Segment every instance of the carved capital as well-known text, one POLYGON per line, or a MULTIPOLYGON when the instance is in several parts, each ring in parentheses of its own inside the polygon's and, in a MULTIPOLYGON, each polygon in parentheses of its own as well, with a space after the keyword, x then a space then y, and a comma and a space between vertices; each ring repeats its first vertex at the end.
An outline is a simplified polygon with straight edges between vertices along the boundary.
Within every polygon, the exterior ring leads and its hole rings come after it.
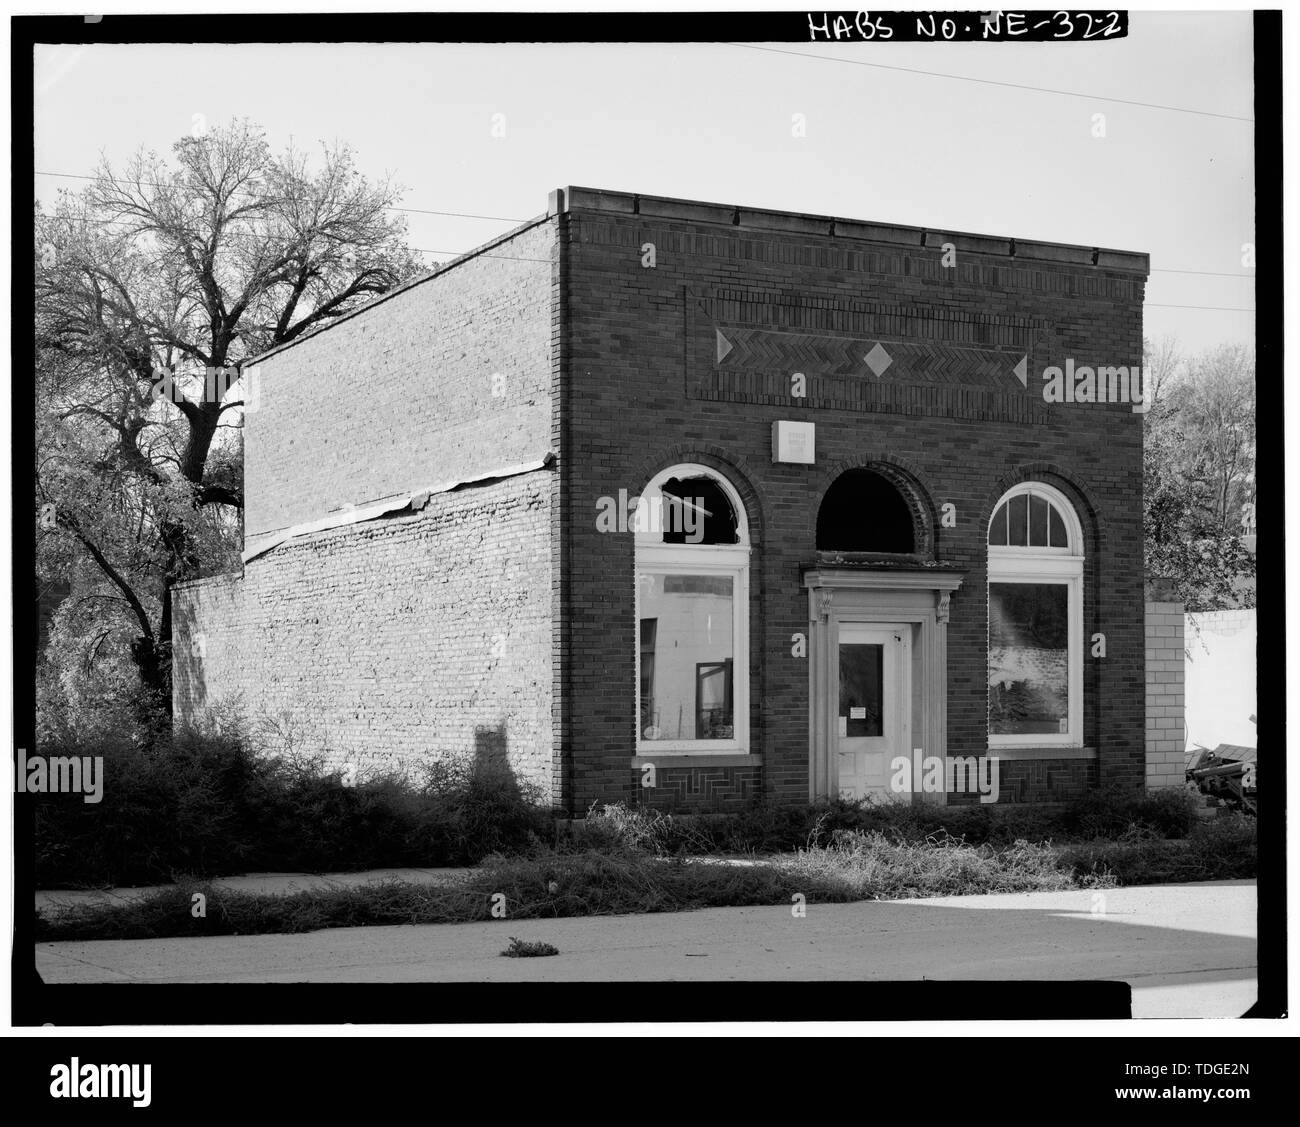
POLYGON ((938 624, 945 625, 949 622, 950 592, 942 592, 937 595, 937 620, 938 624))
POLYGON ((829 589, 825 589, 820 593, 819 602, 819 609, 820 615, 823 621, 828 621, 832 610, 833 600, 833 591, 829 589))

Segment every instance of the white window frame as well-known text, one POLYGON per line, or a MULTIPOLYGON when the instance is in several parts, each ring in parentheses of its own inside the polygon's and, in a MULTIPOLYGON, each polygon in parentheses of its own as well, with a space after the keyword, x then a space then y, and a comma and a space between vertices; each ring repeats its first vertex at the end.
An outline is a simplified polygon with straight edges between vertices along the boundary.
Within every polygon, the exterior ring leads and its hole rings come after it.
MULTIPOLYGON (((1073 505, 1059 490, 1039 482, 1025 482, 1007 491, 993 507, 986 533, 986 548, 988 555, 988 584, 1061 584, 1068 588, 1068 687, 1067 733, 1046 733, 988 734, 988 748, 1055 747, 1081 748, 1083 744, 1083 542, 1082 529, 1073 505), (1056 508, 1066 527, 1068 544, 1065 548, 994 546, 987 542, 994 518, 1004 504, 1019 494, 1039 495, 1056 508)), ((986 679, 988 657, 986 652, 986 679)))
POLYGON ((657 473, 642 494, 643 498, 656 498, 663 483, 670 478, 706 476, 721 485, 737 516, 737 545, 664 545, 661 533, 637 533, 635 540, 635 683, 636 755, 647 758, 657 754, 692 755, 749 754, 749 575, 750 549, 745 511, 735 487, 718 471, 699 464, 678 464, 657 473), (733 735, 732 739, 645 740, 641 728, 641 669, 640 636, 642 575, 661 571, 679 574, 725 575, 733 578, 732 700, 733 706, 733 735))

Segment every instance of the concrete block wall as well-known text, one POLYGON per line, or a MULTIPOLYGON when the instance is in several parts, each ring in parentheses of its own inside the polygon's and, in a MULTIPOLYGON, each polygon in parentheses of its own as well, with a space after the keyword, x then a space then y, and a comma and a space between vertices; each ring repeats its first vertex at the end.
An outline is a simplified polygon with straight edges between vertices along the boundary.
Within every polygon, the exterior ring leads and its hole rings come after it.
MULTIPOLYGON (((790 656, 791 633, 807 629, 808 604, 800 567, 814 563, 817 505, 840 472, 856 464, 888 464, 914 484, 932 524, 933 558, 967 572, 951 603, 948 680, 949 755, 987 753, 987 522, 1000 495, 1019 480, 1046 480, 1071 497, 1085 532, 1084 635, 1107 634, 1107 658, 1085 657, 1085 743, 1099 752, 1091 767, 1077 762, 1018 765, 1007 800, 1047 800, 1095 781, 1141 787, 1145 778, 1141 418, 1126 405, 1044 404, 1039 375, 1051 363, 1137 364, 1141 356, 1144 256, 1111 256, 1103 266, 1088 248, 1037 248, 1004 240, 961 243, 955 269, 941 266, 943 235, 927 232, 570 188, 560 230, 566 271, 567 364, 562 408, 568 421, 562 513, 570 568, 568 693, 584 715, 565 732, 576 808, 616 796, 636 802, 634 612, 632 536, 598 534, 594 518, 599 497, 639 493, 656 471, 676 462, 698 461, 723 471, 745 500, 751 530, 750 751, 761 757, 758 786, 768 796, 800 802, 808 795, 808 676, 806 663, 790 656), (789 397, 790 369, 774 359, 745 368, 716 360, 715 329, 789 334, 791 354, 807 349, 808 397, 789 397), (851 338, 899 341, 895 370, 877 381, 816 365, 820 341, 851 338), (1011 380, 982 386, 966 372, 922 376, 923 353, 945 362, 971 348, 1000 352, 1008 373, 1022 354, 1029 357, 1030 388, 1023 391, 1011 380), (772 464, 769 429, 776 419, 816 423, 816 465, 772 464), (957 528, 939 527, 942 504, 956 505, 957 528), (646 243, 655 247, 655 267, 641 265, 646 243)), ((693 767, 684 759, 670 777, 675 795, 730 802, 754 786, 755 765, 693 767)))
POLYGON ((431 497, 425 510, 322 532, 292 540, 249 563, 243 577, 225 575, 175 587, 175 714, 199 720, 205 710, 236 699, 252 726, 291 730, 304 748, 322 753, 334 768, 349 762, 366 769, 416 768, 439 759, 469 757, 479 764, 508 764, 518 781, 536 784, 549 799, 552 782, 552 564, 549 535, 554 470, 545 470, 431 497))
POLYGON ((1146 667, 1146 784, 1148 789, 1180 788, 1184 785, 1186 736, 1184 679, 1185 659, 1185 625, 1184 606, 1180 601, 1147 602, 1145 609, 1146 667))

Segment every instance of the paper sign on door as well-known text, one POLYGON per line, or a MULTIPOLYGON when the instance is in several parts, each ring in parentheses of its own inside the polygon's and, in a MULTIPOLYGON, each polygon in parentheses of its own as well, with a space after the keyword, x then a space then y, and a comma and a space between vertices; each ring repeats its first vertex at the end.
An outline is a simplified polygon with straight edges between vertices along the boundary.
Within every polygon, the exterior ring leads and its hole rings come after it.
POLYGON ((850 707, 850 719, 855 720, 865 720, 867 715, 867 710, 865 706, 860 707, 850 707))
POLYGON ((847 736, 847 726, 848 718, 842 715, 838 717, 839 731, 839 736, 847 736))

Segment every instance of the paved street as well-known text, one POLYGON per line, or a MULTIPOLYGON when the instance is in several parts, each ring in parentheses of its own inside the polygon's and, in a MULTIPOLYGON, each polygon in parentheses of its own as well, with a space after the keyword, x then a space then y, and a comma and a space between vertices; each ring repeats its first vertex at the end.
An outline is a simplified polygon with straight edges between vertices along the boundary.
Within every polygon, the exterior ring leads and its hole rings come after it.
POLYGON ((973 979, 1000 980, 1108 979, 1131 983, 1135 1017, 1226 1017, 1241 1015, 1255 1000, 1255 882, 1230 881, 1075 892, 1039 893, 808 906, 806 918, 793 918, 789 907, 725 908, 682 913, 526 921, 333 929, 304 934, 39 944, 36 967, 46 982, 427 982, 665 980, 759 981, 973 979), (550 942, 561 950, 555 958, 501 959, 509 936, 550 942))

